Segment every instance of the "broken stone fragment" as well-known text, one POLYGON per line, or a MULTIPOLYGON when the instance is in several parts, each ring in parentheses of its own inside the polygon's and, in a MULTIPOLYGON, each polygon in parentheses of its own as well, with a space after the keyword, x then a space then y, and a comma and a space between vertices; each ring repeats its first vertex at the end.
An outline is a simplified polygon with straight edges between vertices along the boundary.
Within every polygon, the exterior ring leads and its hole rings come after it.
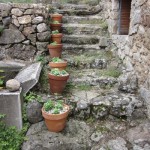
POLYGON ((18 91, 20 87, 20 82, 14 79, 11 79, 7 81, 6 84, 6 88, 11 92, 18 91))

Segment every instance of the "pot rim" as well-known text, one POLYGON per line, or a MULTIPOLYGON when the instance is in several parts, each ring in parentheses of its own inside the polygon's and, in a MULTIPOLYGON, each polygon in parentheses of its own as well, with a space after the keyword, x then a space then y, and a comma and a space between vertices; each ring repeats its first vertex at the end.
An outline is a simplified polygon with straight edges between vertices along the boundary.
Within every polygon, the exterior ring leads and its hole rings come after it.
POLYGON ((59 34, 52 34, 51 37, 62 37, 64 35, 61 33, 57 33, 59 34))
POLYGON ((62 17, 64 15, 60 14, 50 14, 51 17, 54 17, 52 16, 57 17, 62 17))

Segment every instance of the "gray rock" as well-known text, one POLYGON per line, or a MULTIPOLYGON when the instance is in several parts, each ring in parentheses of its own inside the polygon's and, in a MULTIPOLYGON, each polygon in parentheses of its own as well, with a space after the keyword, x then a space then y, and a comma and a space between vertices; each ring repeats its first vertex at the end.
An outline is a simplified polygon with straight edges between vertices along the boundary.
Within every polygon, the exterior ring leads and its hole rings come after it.
POLYGON ((107 67, 107 63, 105 59, 95 59, 92 63, 91 61, 90 67, 91 65, 91 68, 103 69, 107 67))
POLYGON ((42 67, 41 62, 37 63, 35 63, 30 65, 19 72, 19 74, 14 78, 20 82, 23 89, 23 93, 26 94, 29 90, 35 86, 37 82, 38 82, 42 67))
POLYGON ((16 26, 19 27, 20 25, 17 19, 12 19, 12 23, 16 26))
POLYGON ((27 40, 21 43, 28 45, 30 44, 30 40, 27 40))
POLYGON ((47 150, 45 149, 52 150, 84 150, 82 149, 90 150, 91 148, 91 143, 89 139, 90 135, 90 131, 89 126, 88 126, 83 122, 73 120, 69 120, 69 122, 67 122, 66 128, 61 132, 60 133, 48 132, 43 122, 38 123, 31 126, 27 133, 27 136, 28 140, 23 143, 22 150, 30 150, 39 148, 41 150, 47 150))
POLYGON ((6 83, 6 87, 10 92, 14 92, 19 90, 20 86, 20 82, 16 81, 18 80, 12 79, 10 81, 9 79, 6 83))
POLYGON ((48 30, 47 32, 37 33, 37 37, 40 42, 48 42, 50 39, 50 32, 48 30))
POLYGON ((29 60, 33 59, 34 55, 35 57, 36 48, 34 46, 30 45, 18 44, 14 44, 12 48, 11 46, 8 50, 8 54, 11 58, 15 59, 24 60, 29 60))
POLYGON ((32 25, 31 27, 24 27, 23 33, 26 37, 27 36, 30 34, 35 33, 35 29, 32 25))
POLYGON ((17 129, 21 130, 23 126, 22 115, 22 107, 21 107, 23 104, 23 100, 21 94, 22 96, 21 89, 18 91, 14 92, 10 92, 7 90, 1 90, 0 93, 0 114, 6 114, 6 118, 5 116, 4 121, 8 126, 16 126, 17 128, 17 129))
POLYGON ((43 32, 47 30, 47 25, 44 23, 40 23, 42 24, 38 24, 37 27, 37 31, 39 32, 43 32))
POLYGON ((11 14, 17 16, 22 16, 23 14, 23 12, 18 8, 14 8, 11 10, 11 14))
POLYGON ((147 114, 149 119, 150 117, 150 90, 148 90, 142 87, 141 89, 140 87, 140 93, 141 97, 144 99, 147 109, 147 114))
POLYGON ((25 38, 24 36, 19 30, 5 29, 0 37, 0 44, 11 44, 18 43, 22 42, 25 38))
POLYGON ((35 17, 32 21, 33 24, 37 24, 42 23, 44 19, 43 18, 42 16, 37 16, 39 17, 35 17))
POLYGON ((36 34, 30 34, 26 37, 31 41, 32 46, 33 45, 37 44, 36 43, 36 34))
POLYGON ((118 137, 114 140, 110 140, 107 145, 109 146, 107 147, 111 150, 128 150, 128 148, 126 146, 127 142, 122 138, 120 137, 118 137))
POLYGON ((104 136, 101 132, 96 132, 91 135, 91 140, 95 142, 99 142, 104 136))
POLYGON ((104 37, 102 38, 100 38, 99 46, 102 47, 107 47, 108 45, 108 39, 104 37))
POLYGON ((28 9, 23 13, 26 15, 30 15, 34 13, 34 9, 28 9))
POLYGON ((36 42, 37 50, 38 50, 42 52, 47 51, 47 44, 48 46, 49 42, 36 42))
POLYGON ((10 11, 11 9, 11 5, 3 3, 0 3, 1 17, 5 17, 9 16, 10 11))
POLYGON ((4 26, 8 26, 11 22, 11 17, 5 17, 7 18, 3 18, 2 21, 4 26))
POLYGON ((41 104, 36 100, 33 101, 28 103, 26 110, 27 118, 30 123, 35 124, 33 123, 37 123, 41 121, 42 121, 43 117, 42 116, 41 110, 42 108, 42 104, 41 104))
POLYGON ((31 23, 31 16, 29 15, 25 15, 21 17, 18 17, 19 24, 26 24, 31 23))
POLYGON ((119 85, 118 89, 125 92, 131 93, 135 93, 137 91, 138 87, 138 80, 136 74, 132 73, 124 73, 119 79, 119 85))

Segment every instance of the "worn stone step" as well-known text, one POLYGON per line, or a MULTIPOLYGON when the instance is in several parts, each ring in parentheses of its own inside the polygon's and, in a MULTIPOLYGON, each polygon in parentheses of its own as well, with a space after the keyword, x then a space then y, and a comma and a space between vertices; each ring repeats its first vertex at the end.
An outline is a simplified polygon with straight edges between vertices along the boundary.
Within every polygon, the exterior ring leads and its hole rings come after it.
POLYGON ((105 26, 97 25, 93 24, 95 25, 85 24, 77 24, 74 23, 70 24, 63 24, 62 29, 62 33, 67 34, 76 34, 74 35, 82 34, 86 34, 104 36, 108 37, 109 34, 108 33, 107 27, 105 26))
POLYGON ((62 43, 75 44, 79 45, 86 44, 98 44, 100 40, 101 37, 96 35, 64 35, 62 41, 62 43))
POLYGON ((67 16, 63 16, 63 23, 74 23, 78 24, 76 23, 81 24, 94 24, 92 25, 96 24, 100 24, 104 23, 104 19, 100 16, 99 15, 89 16, 69 16, 65 15, 67 16))
POLYGON ((66 7, 63 8, 63 6, 58 9, 57 10, 58 13, 65 15, 75 15, 79 16, 86 15, 94 15, 100 13, 102 11, 102 7, 99 5, 90 7, 87 5, 83 6, 85 5, 81 5, 81 8, 80 5, 73 5, 67 8, 67 4, 66 7))
POLYGON ((88 52, 91 51, 99 51, 103 50, 103 48, 102 50, 98 44, 92 44, 94 45, 90 44, 82 45, 68 44, 63 44, 63 50, 62 54, 64 55, 71 54, 81 54, 88 51, 88 52))
POLYGON ((71 70, 69 71, 71 75, 70 80, 70 82, 73 82, 75 84, 84 84, 92 86, 96 86, 99 87, 104 88, 108 86, 112 87, 113 85, 117 83, 117 79, 111 76, 106 75, 108 74, 104 75, 99 69, 83 69, 81 70, 71 70))

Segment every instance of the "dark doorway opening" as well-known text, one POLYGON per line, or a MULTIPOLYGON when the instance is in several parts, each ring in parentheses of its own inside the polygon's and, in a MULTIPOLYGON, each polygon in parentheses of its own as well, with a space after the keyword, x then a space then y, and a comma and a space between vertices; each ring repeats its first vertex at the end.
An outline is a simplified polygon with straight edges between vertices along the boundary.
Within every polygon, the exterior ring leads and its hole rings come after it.
POLYGON ((122 35, 128 35, 129 31, 130 19, 131 3, 132 0, 119 0, 120 4, 120 8, 119 19, 119 34, 122 35))

